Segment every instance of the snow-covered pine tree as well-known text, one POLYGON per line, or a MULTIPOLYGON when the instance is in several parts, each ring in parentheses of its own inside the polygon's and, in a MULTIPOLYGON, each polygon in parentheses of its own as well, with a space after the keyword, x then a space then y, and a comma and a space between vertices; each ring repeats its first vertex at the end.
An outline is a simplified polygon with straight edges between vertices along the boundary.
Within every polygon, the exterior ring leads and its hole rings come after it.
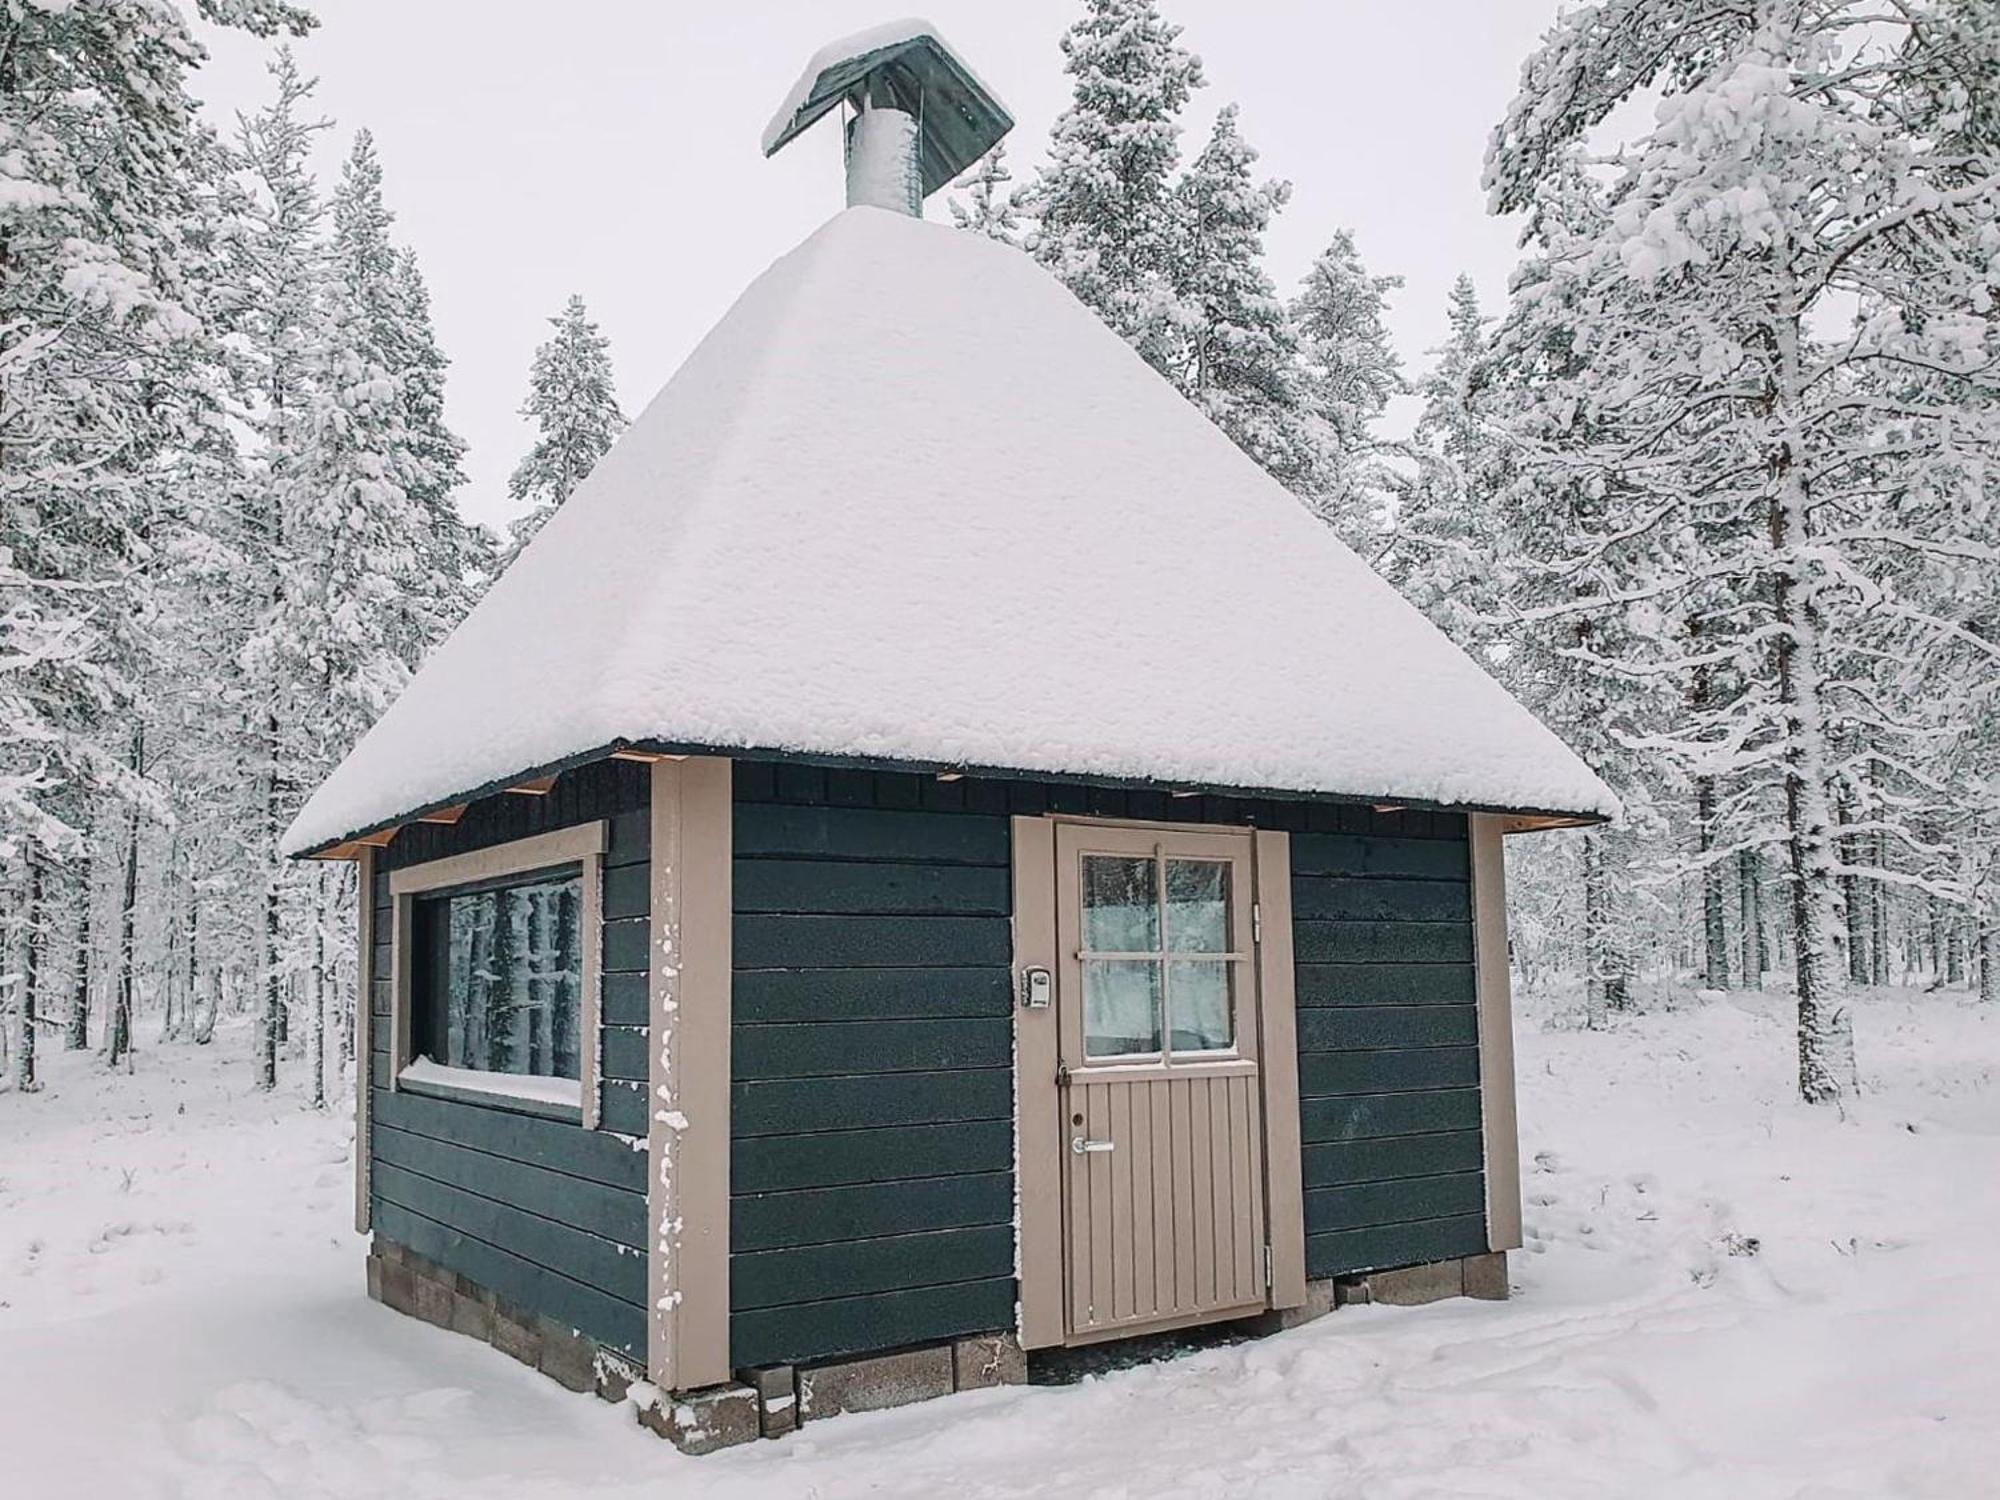
POLYGON ((519 554, 610 448, 627 423, 618 405, 608 339, 589 315, 582 296, 572 295, 559 315, 548 320, 555 333, 536 348, 531 364, 529 390, 520 413, 536 422, 537 439, 509 478, 509 497, 528 508, 512 525, 512 543, 507 562, 519 554))
POLYGON ((1049 164, 1041 171, 1027 206, 1039 223, 1030 243, 1031 253, 1163 374, 1171 371, 1179 347, 1181 317, 1170 281, 1175 225, 1173 181, 1179 158, 1180 112, 1203 79, 1200 60, 1179 44, 1180 28, 1163 19, 1154 0, 1085 0, 1084 14, 1061 38, 1065 70, 1072 80, 1072 102, 1051 128, 1049 164))
POLYGON ((1424 403, 1408 447, 1413 469, 1394 479, 1395 511, 1389 542, 1377 565, 1398 589, 1466 650, 1482 657, 1492 636, 1503 592, 1496 536, 1498 496, 1509 476, 1507 448, 1490 424, 1474 411, 1475 383, 1483 381, 1489 334, 1471 278, 1460 274, 1448 294, 1448 340, 1432 353, 1435 363, 1417 387, 1424 403))
POLYGON ((1886 12, 1853 0, 1780 0, 1720 10, 1683 0, 1609 0, 1564 14, 1525 66, 1521 93, 1491 142, 1487 177, 1496 210, 1532 207, 1563 160, 1621 103, 1643 89, 1659 93, 1651 129, 1588 164, 1608 179, 1602 222, 1555 245, 1547 263, 1572 308, 1586 375, 1566 393, 1592 432, 1562 460, 1613 512, 1573 558, 1603 558, 1602 535, 1643 556, 1598 601, 1651 609, 1660 625, 1648 672, 1680 679, 1690 707, 1646 744, 1737 786, 1775 780, 1788 858, 1803 1098, 1837 1100, 1854 1082, 1840 916, 1843 828, 1834 809, 1838 725, 1874 687, 1849 668, 1885 648, 1929 658, 1944 641, 1994 657, 1960 620, 1887 586, 1911 556, 1937 562, 1974 555, 1991 520, 1974 473, 2000 452, 1993 220, 2000 205, 2000 151, 1965 124, 1979 111, 1966 80, 1995 77, 2000 14, 1953 0, 1913 0, 1886 12), (1731 672, 1737 685, 1709 702, 1690 691, 1703 668, 1731 672))
POLYGON ((1365 555, 1374 555, 1380 500, 1389 483, 1378 462, 1386 447, 1374 429, 1391 399, 1407 389, 1385 322, 1387 294, 1403 285, 1400 276, 1371 276, 1362 263, 1351 231, 1340 230, 1316 259, 1289 308, 1304 367, 1303 398, 1308 414, 1318 427, 1323 451, 1310 504, 1365 555))
POLYGON ((1291 195, 1289 183, 1253 180, 1257 154, 1239 132, 1235 104, 1221 109, 1208 142, 1175 187, 1177 225, 1169 267, 1170 284, 1181 313, 1181 345, 1169 372, 1187 396, 1252 458, 1293 491, 1309 498, 1315 492, 1320 445, 1302 410, 1297 346, 1284 304, 1263 265, 1263 237, 1273 217, 1291 195))
POLYGON ((995 144, 959 182, 969 193, 970 205, 962 204, 955 196, 947 201, 955 226, 1017 247, 1023 243, 1024 231, 1013 174, 1006 164, 1006 144, 1004 139, 995 144))

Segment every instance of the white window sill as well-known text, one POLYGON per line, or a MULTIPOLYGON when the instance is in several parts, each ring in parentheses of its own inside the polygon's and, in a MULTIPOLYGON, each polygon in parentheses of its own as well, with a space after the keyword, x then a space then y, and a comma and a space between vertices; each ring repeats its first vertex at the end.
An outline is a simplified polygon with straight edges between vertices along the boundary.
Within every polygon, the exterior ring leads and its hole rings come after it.
POLYGON ((424 1057, 405 1066, 396 1077, 398 1090, 529 1113, 578 1123, 582 1122, 581 1085, 577 1080, 510 1074, 442 1065, 424 1057))

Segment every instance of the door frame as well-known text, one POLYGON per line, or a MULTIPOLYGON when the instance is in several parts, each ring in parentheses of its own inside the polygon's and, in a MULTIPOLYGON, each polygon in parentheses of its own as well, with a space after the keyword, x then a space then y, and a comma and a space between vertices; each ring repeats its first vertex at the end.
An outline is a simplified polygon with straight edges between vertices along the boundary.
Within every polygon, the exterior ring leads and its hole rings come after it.
POLYGON ((1130 1335, 1118 1330, 1072 1338, 1066 1332, 1062 1105, 1057 1084, 1060 1006, 1029 1008, 1027 974, 1032 968, 1059 974, 1057 895, 1058 865, 1056 828, 1063 823, 1181 833, 1249 833, 1252 841, 1252 901, 1257 915, 1253 957, 1264 1130, 1264 1198, 1271 1269, 1267 1306, 1278 1310, 1303 1304, 1306 1289, 1289 851, 1289 834, 1241 825, 1050 815, 1012 817, 1015 1162, 1018 1197, 1017 1248, 1021 1342, 1025 1348, 1044 1348, 1130 1335))

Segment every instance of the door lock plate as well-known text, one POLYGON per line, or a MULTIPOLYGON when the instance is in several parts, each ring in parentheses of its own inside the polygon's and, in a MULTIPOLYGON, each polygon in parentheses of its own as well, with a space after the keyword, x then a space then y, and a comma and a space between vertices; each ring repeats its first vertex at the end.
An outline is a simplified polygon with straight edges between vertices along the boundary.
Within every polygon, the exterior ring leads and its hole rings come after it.
POLYGON ((1030 967, 1023 972, 1022 1001, 1023 1008, 1033 1010, 1047 1009, 1052 1005, 1053 981, 1050 969, 1042 967, 1030 967))

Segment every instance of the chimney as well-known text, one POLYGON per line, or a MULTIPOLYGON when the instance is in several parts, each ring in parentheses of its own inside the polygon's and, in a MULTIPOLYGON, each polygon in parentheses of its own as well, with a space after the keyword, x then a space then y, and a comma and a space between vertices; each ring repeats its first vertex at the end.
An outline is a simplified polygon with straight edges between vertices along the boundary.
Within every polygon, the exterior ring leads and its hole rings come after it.
POLYGON ((894 22, 828 45, 813 57, 763 134, 765 156, 776 152, 827 113, 844 104, 850 112, 846 127, 846 199, 848 207, 871 206, 922 217, 924 198, 958 176, 1013 127, 1011 114, 925 20, 894 22))

